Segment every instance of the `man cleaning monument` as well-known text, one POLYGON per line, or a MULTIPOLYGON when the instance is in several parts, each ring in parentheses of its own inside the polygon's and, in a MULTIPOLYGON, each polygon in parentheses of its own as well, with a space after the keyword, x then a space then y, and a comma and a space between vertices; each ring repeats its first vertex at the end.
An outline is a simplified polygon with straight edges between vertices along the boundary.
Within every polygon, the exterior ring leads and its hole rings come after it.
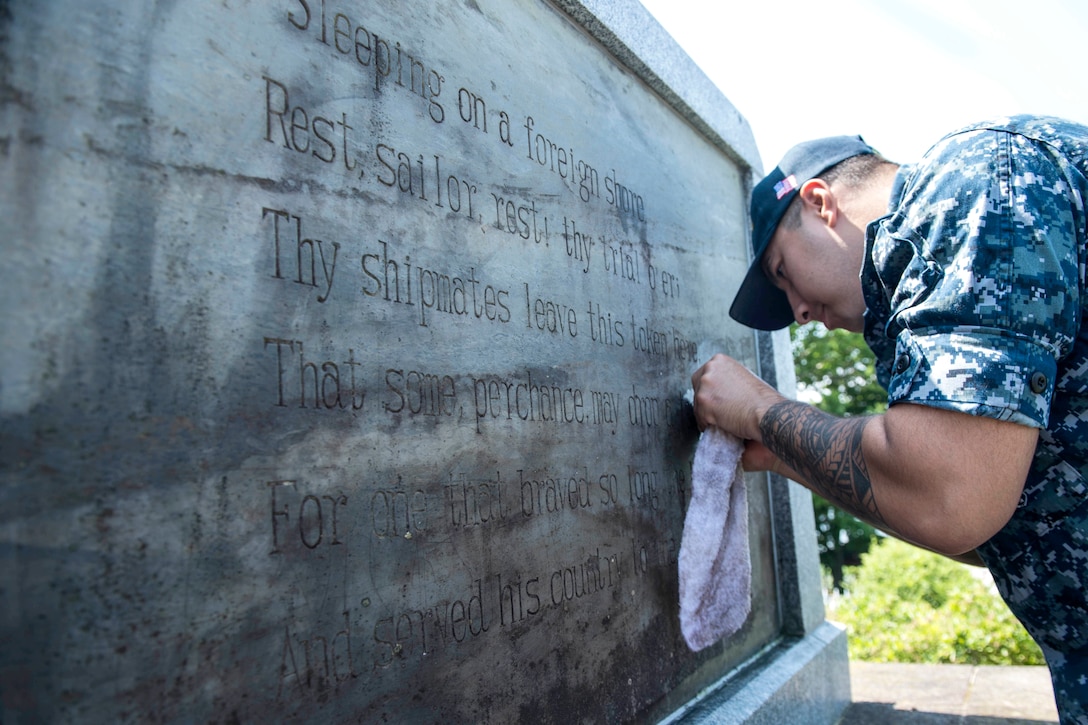
POLYGON ((989 567, 1006 602, 1043 649, 1050 668, 1062 723, 1088 723, 1088 483, 1088 339, 1085 270, 1088 254, 1088 127, 1053 118, 1023 116, 971 126, 942 138, 917 164, 900 166, 885 160, 859 137, 835 137, 799 144, 752 190, 753 260, 729 313, 750 328, 771 330, 814 321, 863 334, 876 356, 878 381, 888 390, 888 410, 882 415, 842 420, 785 398, 728 356, 716 355, 692 376, 699 428, 713 426, 746 440, 745 468, 781 472, 872 524, 920 546, 960 559, 980 559, 989 567))

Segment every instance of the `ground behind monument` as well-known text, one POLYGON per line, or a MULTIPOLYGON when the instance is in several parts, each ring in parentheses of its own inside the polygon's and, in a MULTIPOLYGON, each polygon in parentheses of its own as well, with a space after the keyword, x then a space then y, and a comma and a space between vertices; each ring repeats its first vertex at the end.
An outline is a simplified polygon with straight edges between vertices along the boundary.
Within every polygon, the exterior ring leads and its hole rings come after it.
POLYGON ((1039 725, 1043 723, 1059 723, 1047 667, 950 665, 852 662, 850 666, 852 703, 844 713, 839 725, 1039 725))

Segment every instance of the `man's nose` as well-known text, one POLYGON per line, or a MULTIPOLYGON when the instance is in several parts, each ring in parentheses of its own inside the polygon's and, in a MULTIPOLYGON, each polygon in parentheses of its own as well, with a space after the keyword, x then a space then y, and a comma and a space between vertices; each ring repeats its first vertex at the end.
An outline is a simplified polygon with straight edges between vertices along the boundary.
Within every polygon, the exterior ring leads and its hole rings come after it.
POLYGON ((787 290, 787 297, 795 318, 796 324, 803 325, 812 321, 812 316, 811 307, 801 298, 794 292, 787 290))

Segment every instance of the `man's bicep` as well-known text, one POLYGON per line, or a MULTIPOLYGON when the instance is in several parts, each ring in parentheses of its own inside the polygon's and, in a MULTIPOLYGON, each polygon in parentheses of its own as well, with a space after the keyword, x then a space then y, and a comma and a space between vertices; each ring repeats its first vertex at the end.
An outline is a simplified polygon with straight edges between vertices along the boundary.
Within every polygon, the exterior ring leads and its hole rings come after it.
POLYGON ((1007 481, 1014 487, 1022 487, 1033 457, 1039 434, 1039 429, 1017 423, 936 407, 909 403, 901 403, 890 407, 884 417, 889 442, 917 459, 916 465, 972 488, 1007 481))
POLYGON ((1024 425, 916 404, 898 404, 891 407, 868 434, 865 449, 881 509, 898 520, 911 522, 904 535, 945 553, 965 551, 977 547, 1003 527, 1016 509, 1038 440, 1038 430, 1024 425))

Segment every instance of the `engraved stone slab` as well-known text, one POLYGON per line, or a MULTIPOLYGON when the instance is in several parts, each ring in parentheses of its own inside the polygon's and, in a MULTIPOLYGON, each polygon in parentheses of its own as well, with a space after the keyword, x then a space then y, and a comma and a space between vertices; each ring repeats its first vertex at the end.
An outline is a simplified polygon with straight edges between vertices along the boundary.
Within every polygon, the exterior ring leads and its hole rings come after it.
POLYGON ((0 5, 0 214, 5 218, 0 421, 0 688, 3 721, 611 722, 660 718, 779 635, 768 491, 754 477, 749 485, 754 612, 736 638, 695 656, 678 631, 676 565, 696 433, 684 396, 694 366, 719 349, 757 366, 753 336, 728 320, 725 310, 745 267, 747 166, 688 122, 564 10, 550 3, 297 0, 162 3, 47 0, 0 5))

